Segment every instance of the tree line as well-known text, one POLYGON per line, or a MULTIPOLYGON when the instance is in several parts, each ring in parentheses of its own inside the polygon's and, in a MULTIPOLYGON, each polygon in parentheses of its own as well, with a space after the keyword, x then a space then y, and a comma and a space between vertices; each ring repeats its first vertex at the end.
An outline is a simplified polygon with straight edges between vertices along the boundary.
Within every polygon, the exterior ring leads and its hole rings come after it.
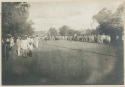
POLYGON ((58 29, 59 31, 53 27, 50 28, 48 32, 49 35, 52 36, 60 35, 63 36, 73 36, 74 34, 81 35, 88 35, 95 34, 93 35, 101 34, 110 35, 112 39, 112 41, 116 42, 114 41, 116 41, 116 37, 119 37, 119 41, 122 41, 123 32, 124 28, 124 21, 125 7, 125 3, 122 3, 116 10, 114 13, 110 10, 109 10, 106 8, 104 8, 98 12, 98 13, 93 16, 93 20, 96 20, 99 24, 100 25, 96 27, 96 29, 79 30, 71 29, 69 26, 65 25, 64 25, 58 29))
MULTIPOLYGON (((53 36, 60 35, 64 36, 68 35, 70 36, 75 34, 79 35, 88 34, 86 35, 95 34, 103 34, 110 35, 113 40, 114 38, 114 42, 117 35, 120 39, 122 39, 123 33, 123 22, 125 11, 125 3, 122 3, 117 9, 114 13, 106 8, 104 8, 98 12, 98 13, 93 16, 93 19, 97 21, 99 24, 99 26, 94 30, 89 29, 85 30, 77 30, 73 29, 66 25, 64 25, 58 29, 58 31, 53 27, 50 28, 48 32, 48 35, 53 36)), ((31 35, 33 34, 33 30, 32 25, 33 24, 31 20, 28 20, 29 14, 29 12, 30 4, 26 2, 3 2, 2 5, 2 37, 4 37, 8 34, 10 34, 14 36, 22 35, 29 34, 27 35, 31 35)))

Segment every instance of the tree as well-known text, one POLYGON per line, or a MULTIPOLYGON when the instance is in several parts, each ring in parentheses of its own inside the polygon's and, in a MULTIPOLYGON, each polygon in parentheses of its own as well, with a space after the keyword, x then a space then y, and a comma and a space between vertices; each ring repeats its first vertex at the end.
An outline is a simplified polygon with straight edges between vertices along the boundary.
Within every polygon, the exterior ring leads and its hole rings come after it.
POLYGON ((27 21, 29 14, 28 10, 29 10, 30 5, 26 2, 3 2, 2 5, 2 34, 3 38, 6 34, 16 35, 31 34, 33 33, 33 28, 31 26, 32 24, 28 21, 27 21))
POLYGON ((60 29, 59 27, 59 31, 60 35, 64 36, 68 35, 68 30, 71 29, 67 26, 66 25, 62 26, 60 29))
POLYGON ((93 16, 94 20, 95 18, 99 24, 108 23, 108 22, 112 15, 112 12, 109 10, 105 8, 103 8, 103 9, 99 11, 96 15, 93 16))
POLYGON ((117 8, 116 12, 113 13, 109 10, 105 8, 100 11, 95 15, 94 14, 93 18, 96 19, 99 24, 100 24, 98 28, 96 29, 98 30, 100 34, 104 33, 111 36, 113 42, 114 41, 115 43, 116 37, 117 36, 121 37, 120 38, 119 40, 123 39, 122 38, 123 26, 123 22, 124 24, 123 19, 124 19, 123 16, 125 12, 125 3, 123 3, 117 8))
POLYGON ((67 32, 68 35, 71 36, 72 36, 76 33, 78 32, 72 29, 68 29, 67 32))
POLYGON ((49 36, 55 36, 53 37, 57 36, 57 30, 55 28, 51 27, 48 32, 49 36))
POLYGON ((60 35, 65 36, 74 36, 74 34, 80 35, 80 31, 79 31, 72 29, 68 26, 65 25, 63 26, 60 28, 59 27, 59 31, 60 35))

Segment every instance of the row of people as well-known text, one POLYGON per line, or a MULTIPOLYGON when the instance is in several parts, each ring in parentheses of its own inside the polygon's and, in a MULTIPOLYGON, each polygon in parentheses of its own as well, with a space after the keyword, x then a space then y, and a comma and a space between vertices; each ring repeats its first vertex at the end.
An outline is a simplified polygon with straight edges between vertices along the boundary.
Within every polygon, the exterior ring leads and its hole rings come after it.
MULTIPOLYGON (((52 36, 50 37, 49 35, 48 40, 65 40, 76 41, 89 42, 102 43, 109 43, 110 45, 111 41, 111 36, 107 35, 103 35, 105 34, 101 35, 87 35, 79 36, 81 35, 67 36, 52 36)), ((46 36, 45 40, 47 38, 46 36)))

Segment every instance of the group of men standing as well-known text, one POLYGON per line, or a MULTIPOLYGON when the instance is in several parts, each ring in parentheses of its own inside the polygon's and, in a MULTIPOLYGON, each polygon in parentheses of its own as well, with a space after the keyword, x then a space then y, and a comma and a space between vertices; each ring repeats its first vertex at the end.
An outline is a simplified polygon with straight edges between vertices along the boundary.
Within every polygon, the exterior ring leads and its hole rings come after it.
POLYGON ((2 40, 2 55, 8 59, 8 58, 10 54, 10 50, 11 52, 13 47, 14 48, 16 49, 17 56, 19 56, 28 57, 26 56, 32 57, 32 50, 33 52, 34 48, 38 48, 39 40, 38 36, 30 36, 24 35, 26 36, 22 36, 18 37, 20 36, 16 37, 10 36, 3 39, 2 40))
POLYGON ((30 36, 26 36, 22 37, 18 37, 16 41, 17 55, 20 56, 24 56, 25 57, 30 56, 31 58, 32 54, 32 50, 33 52, 34 48, 38 48, 39 39, 37 35, 36 37, 30 36))

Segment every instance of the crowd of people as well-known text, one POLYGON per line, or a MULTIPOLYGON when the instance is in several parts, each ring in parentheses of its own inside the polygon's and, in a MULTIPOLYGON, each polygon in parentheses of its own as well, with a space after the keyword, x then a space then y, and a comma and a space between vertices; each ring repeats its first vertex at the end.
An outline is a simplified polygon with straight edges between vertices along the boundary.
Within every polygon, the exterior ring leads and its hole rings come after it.
POLYGON ((18 56, 29 57, 27 56, 32 57, 32 50, 33 52, 34 48, 38 48, 39 44, 39 37, 37 36, 29 36, 25 35, 23 36, 13 37, 12 35, 8 35, 6 38, 2 39, 2 56, 8 59, 10 54, 10 50, 11 52, 14 47, 16 50, 17 56, 18 56))
POLYGON ((14 37, 11 35, 7 36, 6 38, 2 39, 2 53, 3 51, 2 55, 7 58, 9 57, 9 53, 12 49, 13 47, 17 49, 16 50, 17 56, 30 57, 32 57, 32 53, 35 48, 38 48, 39 44, 39 39, 48 40, 63 40, 76 41, 89 42, 102 43, 106 43, 110 44, 111 42, 111 37, 108 35, 85 35, 81 36, 76 34, 77 35, 71 36, 50 36, 52 37, 48 36, 43 36, 41 37, 37 35, 33 36, 24 35, 22 36, 14 37))
MULTIPOLYGON (((103 34, 101 35, 79 35, 75 34, 74 36, 48 36, 48 40, 63 40, 76 41, 87 42, 91 42, 95 43, 93 42, 98 43, 103 43, 101 44, 106 43, 110 44, 111 42, 111 37, 112 36, 103 34)), ((47 38, 47 37, 46 36, 46 38, 47 38)))

